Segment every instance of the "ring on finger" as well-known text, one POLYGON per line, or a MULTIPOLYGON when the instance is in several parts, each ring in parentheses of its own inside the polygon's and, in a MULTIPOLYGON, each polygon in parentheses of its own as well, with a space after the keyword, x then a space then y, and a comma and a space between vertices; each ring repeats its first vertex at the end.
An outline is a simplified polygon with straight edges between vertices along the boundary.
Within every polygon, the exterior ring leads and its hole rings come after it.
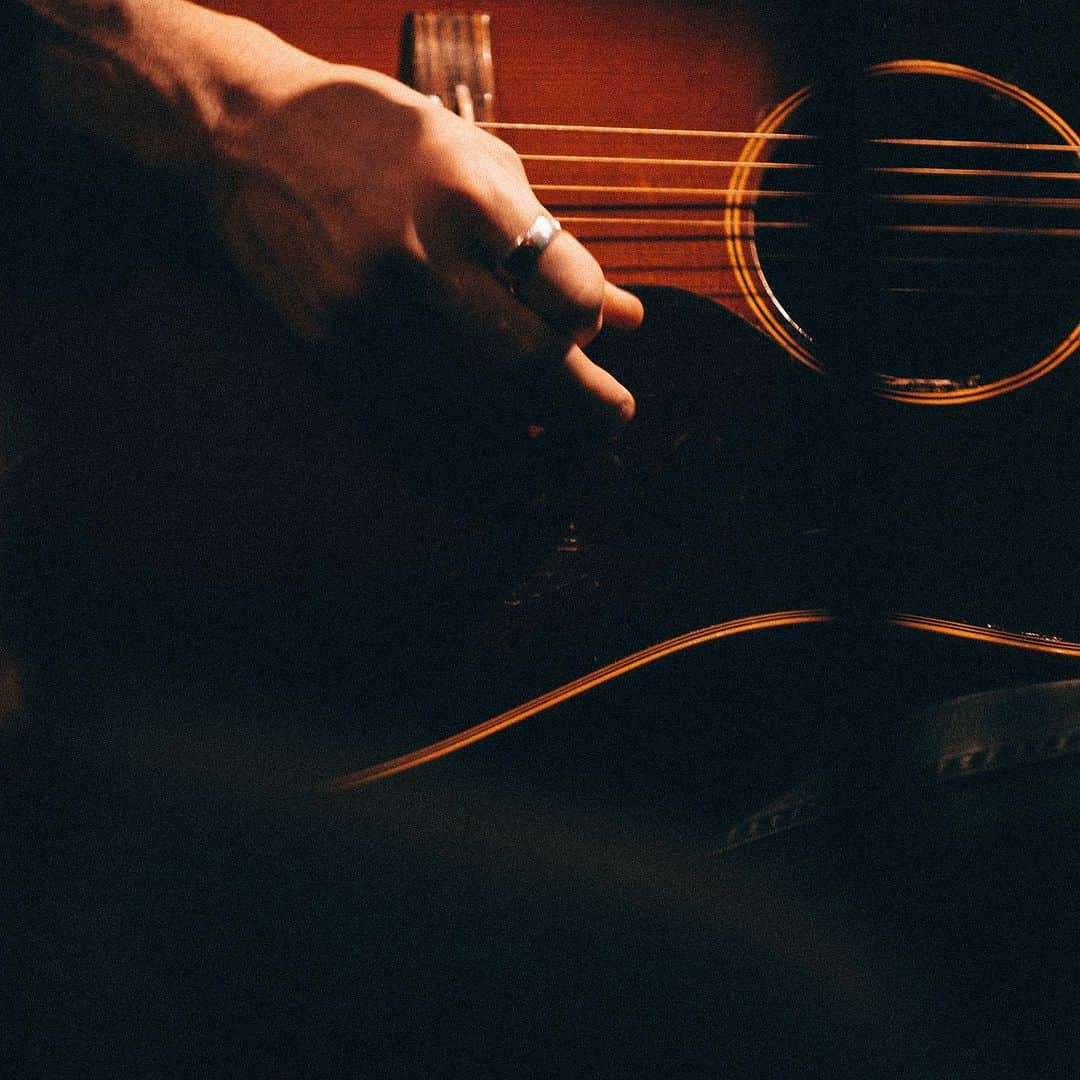
POLYGON ((533 272, 542 254, 562 230, 560 222, 547 212, 539 214, 526 230, 517 236, 509 252, 501 262, 500 269, 507 282, 513 287, 525 281, 533 272))

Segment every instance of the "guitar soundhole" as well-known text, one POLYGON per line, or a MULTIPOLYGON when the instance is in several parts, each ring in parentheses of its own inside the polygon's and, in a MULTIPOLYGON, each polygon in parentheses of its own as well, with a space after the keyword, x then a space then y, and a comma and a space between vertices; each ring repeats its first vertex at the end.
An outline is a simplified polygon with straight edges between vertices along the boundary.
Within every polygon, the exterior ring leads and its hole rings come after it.
POLYGON ((831 364, 839 329, 857 343, 858 355, 843 358, 876 373, 883 391, 925 399, 975 400, 1028 383, 1075 350, 1080 307, 1076 282, 1080 256, 1080 167, 1077 149, 1047 149, 1068 146, 1072 131, 1035 99, 1019 98, 965 77, 907 73, 867 78, 855 111, 846 117, 866 138, 858 139, 859 152, 830 155, 853 129, 837 130, 836 103, 822 94, 810 93, 784 118, 780 131, 818 134, 813 141, 776 141, 765 156, 796 167, 762 168, 752 180, 767 192, 756 201, 752 225, 757 255, 779 319, 789 317, 813 339, 807 350, 825 367, 831 364))

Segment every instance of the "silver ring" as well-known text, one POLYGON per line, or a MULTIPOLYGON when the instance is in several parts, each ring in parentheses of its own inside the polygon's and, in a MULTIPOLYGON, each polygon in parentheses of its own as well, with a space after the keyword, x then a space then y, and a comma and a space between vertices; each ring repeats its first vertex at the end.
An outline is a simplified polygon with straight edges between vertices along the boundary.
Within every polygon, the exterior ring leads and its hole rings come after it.
POLYGON ((513 284, 523 281, 534 269, 541 255, 562 230, 560 222, 548 213, 541 213, 532 223, 527 230, 517 236, 509 253, 502 261, 501 268, 507 279, 513 284))

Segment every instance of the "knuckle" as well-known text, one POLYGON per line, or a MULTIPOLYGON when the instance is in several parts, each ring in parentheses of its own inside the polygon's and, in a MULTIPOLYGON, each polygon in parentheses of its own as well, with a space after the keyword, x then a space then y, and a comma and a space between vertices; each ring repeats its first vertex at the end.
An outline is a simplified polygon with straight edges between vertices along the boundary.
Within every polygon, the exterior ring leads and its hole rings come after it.
POLYGON ((421 136, 414 155, 418 165, 432 183, 451 192, 460 190, 464 195, 475 187, 475 155, 472 148, 471 131, 456 117, 439 106, 432 108, 432 112, 423 119, 421 136))
POLYGON ((515 178, 524 180, 526 176, 525 166, 522 160, 514 149, 500 140, 496 140, 495 155, 500 164, 514 174, 515 178))
POLYGON ((493 159, 519 176, 524 176, 525 172, 523 164, 518 154, 508 143, 487 131, 477 128, 476 133, 479 138, 481 147, 489 153, 493 159))
POLYGON ((427 138, 426 157, 432 164, 440 185, 449 197, 459 204, 473 209, 487 206, 493 197, 520 197, 519 186, 525 172, 516 152, 505 143, 481 129, 467 127, 455 118, 449 117, 456 122, 451 126, 441 123, 432 122, 427 138))

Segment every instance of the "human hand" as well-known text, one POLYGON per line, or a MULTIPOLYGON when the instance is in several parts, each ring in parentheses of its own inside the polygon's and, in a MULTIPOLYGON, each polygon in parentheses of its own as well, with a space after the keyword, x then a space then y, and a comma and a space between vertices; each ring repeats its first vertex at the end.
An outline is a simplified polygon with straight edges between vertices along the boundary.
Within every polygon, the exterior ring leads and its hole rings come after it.
MULTIPOLYGON (((76 457, 88 466, 85 505, 103 521, 118 548, 161 548, 160 565, 197 558, 212 571, 227 565, 262 575, 274 565, 352 566, 360 551, 401 553, 447 530, 417 522, 442 513, 427 495, 447 477, 445 507, 491 518, 500 507, 538 506, 570 471, 587 479, 593 446, 576 438, 579 415, 608 432, 634 410, 630 394, 582 352, 601 323, 632 327, 643 317, 638 300, 607 285, 595 261, 566 233, 553 240, 529 276, 510 289, 498 271, 515 240, 542 211, 509 147, 393 80, 364 69, 327 64, 291 47, 254 23, 179 0, 29 0, 45 21, 36 38, 42 97, 60 133, 80 129, 167 178, 165 186, 134 184, 153 203, 169 204, 180 184, 190 192, 180 221, 165 226, 165 248, 155 248, 152 213, 117 204, 119 222, 148 232, 131 251, 117 245, 117 281, 132 285, 87 309, 94 327, 45 315, 44 326, 74 326, 70 356, 78 378, 56 379, 56 385, 77 390, 70 402, 78 431, 88 415, 101 451, 76 457), (211 225, 244 281, 218 272, 214 257, 197 259, 194 281, 183 261, 185 226, 195 224, 200 243, 208 205, 211 225), (332 360, 351 327, 359 330, 358 375, 343 404, 311 361, 332 360), (383 368, 382 331, 404 330, 404 345, 383 368), (271 321, 249 295, 253 288, 281 314, 271 321), (535 424, 561 430, 558 438, 529 439, 535 424), (433 479, 418 501, 407 479, 433 479), (371 337, 357 311, 378 315, 371 337), (94 364, 86 340, 101 341, 94 364), (297 338, 329 346, 306 350, 297 338)), ((91 237, 121 234, 107 221, 90 230, 91 237)))
POLYGON ((545 211, 529 187, 522 164, 510 146, 394 80, 364 69, 324 63, 285 47, 288 56, 268 72, 258 91, 224 111, 215 135, 212 171, 217 228, 241 272, 298 336, 313 341, 326 340, 359 300, 373 301, 386 266, 405 264, 417 289, 410 301, 427 305, 461 335, 480 374, 528 397, 541 385, 547 395, 609 430, 632 417, 635 402, 627 390, 582 352, 604 323, 624 330, 638 326, 643 316, 640 300, 607 282, 593 257, 569 233, 558 234, 525 276, 510 284, 500 267, 519 236, 545 211))

